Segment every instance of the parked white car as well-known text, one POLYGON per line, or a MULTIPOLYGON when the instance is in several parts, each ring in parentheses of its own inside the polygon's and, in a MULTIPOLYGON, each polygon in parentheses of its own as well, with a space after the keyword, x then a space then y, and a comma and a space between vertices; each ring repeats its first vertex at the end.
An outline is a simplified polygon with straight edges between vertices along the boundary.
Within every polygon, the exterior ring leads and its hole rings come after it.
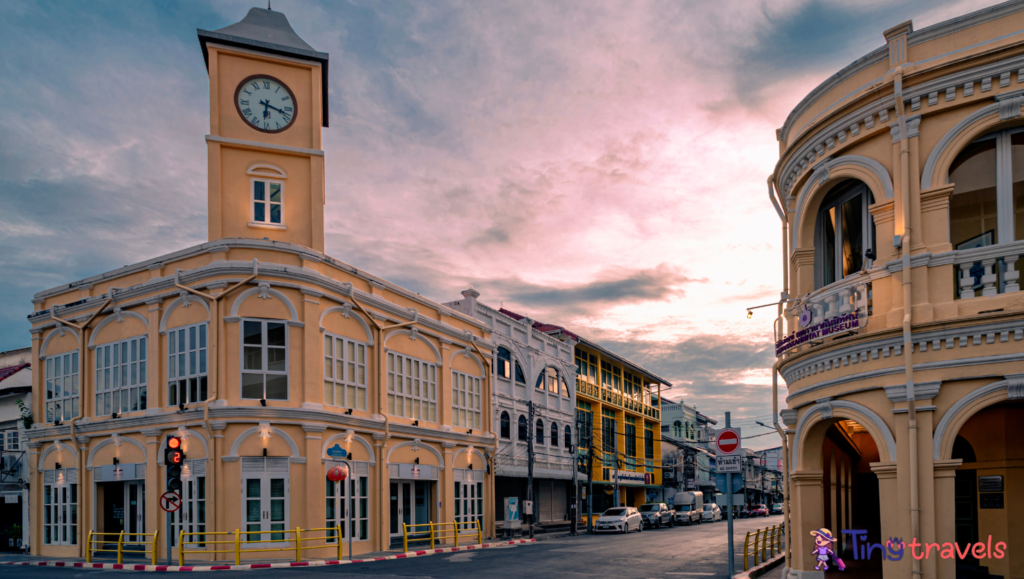
POLYGON ((703 507, 704 509, 702 515, 702 521, 710 522, 714 522, 722 520, 722 513, 720 508, 717 504, 711 503, 706 503, 703 507))
POLYGON ((595 532, 612 532, 627 533, 633 530, 643 532, 643 520, 637 509, 632 507, 616 507, 606 510, 597 520, 595 526, 595 532))

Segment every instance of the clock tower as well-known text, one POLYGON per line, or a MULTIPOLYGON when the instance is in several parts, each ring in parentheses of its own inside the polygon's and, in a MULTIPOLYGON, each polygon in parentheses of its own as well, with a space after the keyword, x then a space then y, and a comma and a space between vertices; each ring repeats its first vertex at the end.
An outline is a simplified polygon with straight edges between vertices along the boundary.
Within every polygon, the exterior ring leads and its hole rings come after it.
POLYGON ((253 7, 242 21, 215 31, 197 30, 209 74, 210 88, 210 130, 206 138, 208 149, 208 234, 210 240, 225 238, 265 238, 302 245, 323 253, 325 189, 321 128, 328 126, 328 54, 316 51, 296 34, 283 13, 253 7))

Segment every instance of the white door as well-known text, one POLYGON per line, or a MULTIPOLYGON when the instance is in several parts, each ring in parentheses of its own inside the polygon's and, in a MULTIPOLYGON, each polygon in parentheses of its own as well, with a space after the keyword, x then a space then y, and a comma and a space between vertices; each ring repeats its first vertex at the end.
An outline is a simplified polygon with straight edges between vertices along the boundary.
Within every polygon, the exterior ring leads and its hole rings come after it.
MULTIPOLYGON (((282 540, 286 538, 284 531, 288 528, 289 512, 289 491, 288 458, 259 458, 243 457, 242 491, 244 531, 249 532, 243 540, 264 542, 282 540)), ((272 542, 266 546, 275 546, 272 542)))

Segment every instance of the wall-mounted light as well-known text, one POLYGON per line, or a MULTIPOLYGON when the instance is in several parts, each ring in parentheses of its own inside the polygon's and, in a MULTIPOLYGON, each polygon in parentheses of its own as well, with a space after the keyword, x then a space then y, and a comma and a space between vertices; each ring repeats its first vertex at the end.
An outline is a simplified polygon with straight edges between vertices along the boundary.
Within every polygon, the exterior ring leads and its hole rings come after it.
POLYGON ((186 408, 184 401, 178 404, 179 412, 184 412, 186 408))
POLYGON ((62 469, 62 467, 61 463, 57 462, 55 464, 55 469, 58 470, 62 469))
POLYGON ((111 416, 112 419, 116 419, 118 418, 118 414, 117 412, 113 412, 111 416))
POLYGON ((117 465, 119 465, 119 459, 116 457, 113 458, 113 462, 112 464, 116 466, 117 465))
POLYGON ((270 424, 262 421, 259 425, 259 437, 265 441, 271 438, 271 428, 270 424))
POLYGON ((267 457, 268 455, 267 450, 268 449, 264 448, 262 454, 263 457, 267 457))
POLYGON ((265 407, 267 406, 266 401, 266 399, 262 399, 260 400, 261 406, 265 407))
POLYGON ((417 457, 414 459, 414 463, 418 465, 419 463, 420 465, 420 459, 421 458, 417 457))
POLYGON ((753 315, 753 313, 751 310, 747 310, 747 319, 751 319, 753 315))
POLYGON ((414 426, 419 426, 419 422, 418 420, 414 420, 413 425, 414 426))
POLYGON ((473 430, 472 429, 468 429, 467 432, 468 435, 472 435, 473 434, 473 430))
POLYGON ((350 415, 350 417, 353 413, 353 410, 355 409, 349 408, 345 413, 346 415, 350 415))

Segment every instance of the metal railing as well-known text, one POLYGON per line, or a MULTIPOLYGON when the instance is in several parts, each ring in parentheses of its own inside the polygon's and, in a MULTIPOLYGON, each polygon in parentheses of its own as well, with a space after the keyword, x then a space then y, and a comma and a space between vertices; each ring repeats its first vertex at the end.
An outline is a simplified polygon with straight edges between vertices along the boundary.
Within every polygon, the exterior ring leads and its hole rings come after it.
POLYGON ((157 541, 159 530, 152 533, 126 533, 122 531, 118 533, 98 533, 90 530, 86 545, 86 562, 92 562, 94 552, 117 553, 117 563, 122 564, 125 551, 124 547, 139 545, 150 548, 141 550, 128 549, 126 553, 150 555, 153 566, 157 564, 157 541), (110 542, 105 540, 95 540, 95 538, 104 536, 117 537, 117 549, 94 548, 96 545, 105 546, 110 542), (138 541, 125 540, 128 537, 152 537, 152 539, 138 541))
POLYGON ((240 564, 242 553, 275 552, 289 551, 295 553, 295 562, 302 562, 302 551, 331 548, 339 561, 342 559, 342 548, 343 544, 341 533, 342 527, 339 525, 335 527, 304 529, 299 528, 291 529, 263 531, 243 531, 236 529, 232 532, 190 532, 180 531, 178 539, 178 558, 179 566, 184 565, 185 554, 218 554, 233 553, 236 565, 240 564), (186 545, 233 545, 233 549, 219 550, 197 549, 186 550, 186 545), (250 540, 250 535, 266 535, 264 534, 281 535, 280 539, 262 539, 250 540), (207 540, 206 536, 232 536, 233 540, 207 540), (267 543, 274 544, 284 543, 289 545, 278 547, 266 547, 267 543), (324 544, 314 545, 303 544, 322 540, 324 544), (323 536, 310 536, 306 534, 323 532, 323 536), (185 537, 197 537, 201 540, 187 541, 185 537), (260 545, 256 548, 246 548, 245 545, 260 545))
POLYGON ((743 551, 743 571, 749 570, 750 557, 753 557, 753 567, 763 563, 782 551, 782 538, 784 531, 783 525, 777 525, 756 530, 753 536, 753 553, 750 552, 751 542, 751 532, 747 532, 744 542, 743 551))
POLYGON ((403 524, 403 552, 409 552, 409 542, 430 541, 430 549, 434 549, 436 544, 445 540, 453 540, 455 548, 459 546, 459 536, 475 536, 478 544, 482 544, 482 532, 478 518, 474 520, 465 522, 435 523, 431 522, 423 524, 403 524), (429 528, 429 532, 415 530, 421 528, 429 528), (411 532, 413 536, 409 537, 411 532))

